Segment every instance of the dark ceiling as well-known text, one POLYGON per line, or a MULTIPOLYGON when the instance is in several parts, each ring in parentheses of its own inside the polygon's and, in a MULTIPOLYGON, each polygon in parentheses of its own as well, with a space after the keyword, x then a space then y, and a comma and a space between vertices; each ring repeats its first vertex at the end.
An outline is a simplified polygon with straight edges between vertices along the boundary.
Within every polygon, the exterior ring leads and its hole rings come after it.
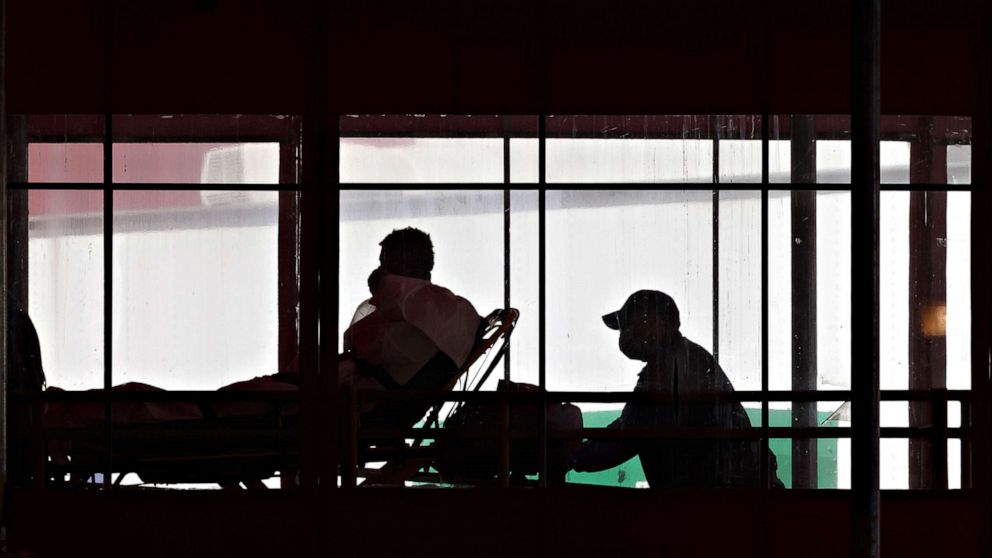
MULTIPOLYGON (((849 1, 739 0, 648 1, 530 0, 383 0, 342 3, 296 0, 164 0, 92 2, 69 0, 8 1, 8 110, 13 113, 100 113, 109 105, 116 113, 303 113, 317 90, 313 76, 326 76, 326 113, 442 113, 511 114, 840 113, 848 112, 849 1)), ((977 0, 901 0, 883 5, 882 54, 882 113, 971 115, 987 70, 981 24, 989 19, 988 8, 977 0)))

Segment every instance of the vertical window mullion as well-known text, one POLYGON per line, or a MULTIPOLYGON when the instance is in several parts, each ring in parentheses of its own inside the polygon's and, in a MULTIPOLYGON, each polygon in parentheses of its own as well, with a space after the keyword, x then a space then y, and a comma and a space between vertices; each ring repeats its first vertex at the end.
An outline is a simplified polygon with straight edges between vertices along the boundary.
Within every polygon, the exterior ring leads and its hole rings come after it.
POLYGON ((761 440, 760 463, 761 486, 766 489, 769 485, 769 403, 768 399, 769 383, 769 333, 768 329, 769 285, 768 277, 769 273, 768 247, 769 241, 768 227, 769 215, 769 114, 765 113, 761 115, 761 213, 761 395, 761 440))
POLYGON ((712 193, 712 315, 712 352, 715 362, 719 364, 719 304, 720 292, 719 271, 720 267, 719 262, 720 247, 719 232, 720 198, 719 181, 719 156, 720 120, 719 116, 712 116, 711 121, 712 147, 712 179, 714 186, 712 193))
MULTIPOLYGON (((506 130, 506 125, 504 120, 503 155, 503 182, 505 186, 503 200, 503 241, 504 247, 503 261, 504 285, 503 302, 504 310, 511 307, 511 211, 511 190, 510 186, 511 178, 511 139, 506 130)), ((508 341, 504 354, 504 379, 510 381, 511 369, 510 361, 511 355, 510 348, 508 341)))
POLYGON ((113 433, 111 389, 113 385, 113 326, 112 322, 114 289, 113 282, 113 119, 108 102, 107 111, 104 116, 103 165, 103 220, 104 276, 103 332, 104 338, 104 371, 103 382, 105 415, 104 419, 105 437, 107 452, 103 483, 104 489, 112 487, 111 480, 113 469, 113 433))
POLYGON ((546 114, 542 113, 539 117, 539 149, 538 156, 539 186, 538 199, 539 255, 539 353, 538 357, 539 363, 540 422, 539 443, 539 487, 547 487, 547 397, 546 374, 546 222, 546 114))

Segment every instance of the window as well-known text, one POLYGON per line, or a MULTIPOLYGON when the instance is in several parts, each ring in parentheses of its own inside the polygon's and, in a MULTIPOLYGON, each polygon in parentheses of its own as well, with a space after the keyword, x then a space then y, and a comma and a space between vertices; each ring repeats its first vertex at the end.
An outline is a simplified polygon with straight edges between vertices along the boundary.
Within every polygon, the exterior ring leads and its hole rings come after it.
MULTIPOLYGON (((552 116, 546 119, 546 189, 542 211, 535 211, 540 191, 512 180, 504 193, 487 186, 514 174, 515 156, 501 175, 499 139, 461 136, 444 117, 348 117, 342 120, 341 177, 352 184, 342 191, 341 331, 350 323, 352 309, 364 295, 362 271, 376 266, 377 239, 401 225, 438 229, 438 262, 479 258, 479 262, 443 273, 455 285, 468 270, 491 269, 455 289, 498 303, 499 281, 488 281, 498 270, 502 208, 509 213, 509 304, 524 309, 508 370, 514 381, 542 382, 539 339, 544 339, 544 385, 552 392, 629 392, 642 366, 619 355, 614 334, 599 319, 638 288, 656 288, 672 294, 680 308, 683 334, 714 354, 742 399, 753 428, 794 429, 797 437, 766 436, 786 486, 805 488, 850 487, 849 396, 852 361, 850 345, 851 320, 865 318, 850 308, 851 247, 849 118, 840 116, 771 116, 765 128, 758 116, 552 116), (382 184, 482 183, 473 190, 412 190, 382 184), (766 130, 768 168, 762 164, 762 132, 766 130), (438 120, 448 125, 449 138, 437 138, 438 120), (544 277, 534 278, 540 256, 544 258, 544 277), (363 138, 350 132, 364 118, 363 138), (542 309, 546 314, 543 334, 537 330, 542 309), (360 228, 379 230, 362 236, 352 233, 360 228), (767 282, 768 301, 763 302, 763 280, 767 282), (770 184, 763 194, 762 173, 770 184)), ((968 118, 886 117, 882 145, 882 386, 894 390, 967 389, 969 375, 968 194, 953 182, 968 177, 968 118), (947 232, 931 231, 931 244, 946 251, 946 283, 955 285, 942 308, 919 310, 918 327, 940 328, 946 312, 947 374, 907 383, 910 348, 917 343, 909 323, 910 298, 922 285, 909 279, 912 268, 928 278, 942 273, 912 256, 921 238, 910 234, 910 199, 926 196, 926 207, 947 216, 947 232)), ((884 395, 882 427, 900 429, 902 438, 883 433, 883 488, 933 488, 946 468, 950 487, 960 487, 961 443, 951 434, 952 455, 907 427, 930 428, 936 416, 932 402, 904 399, 942 397, 939 392, 884 395)), ((626 486, 646 485, 640 466, 635 461, 601 474, 570 474, 569 481, 626 486)), ((584 403, 575 395, 587 427, 604 426, 618 416, 622 403, 584 403)), ((950 391, 950 422, 956 425, 966 393, 950 391)), ((534 168, 534 152, 519 164, 534 168)))
MULTIPOLYGON (((12 281, 38 331, 48 385, 65 390, 87 390, 127 384, 142 392, 141 384, 171 391, 210 391, 254 377, 292 371, 297 366, 298 252, 295 227, 300 135, 298 118, 282 116, 226 115, 120 115, 108 120, 98 117, 13 117, 12 126, 25 141, 15 142, 14 200, 25 198, 26 207, 14 211, 15 238, 26 238, 28 249, 11 269, 12 281), (111 125, 112 140, 105 136, 105 122, 111 125)), ((190 400, 148 404, 141 412, 182 415, 190 400)), ((126 403, 116 403, 118 415, 132 408, 126 403)), ((139 481, 130 474, 123 483, 139 481)))

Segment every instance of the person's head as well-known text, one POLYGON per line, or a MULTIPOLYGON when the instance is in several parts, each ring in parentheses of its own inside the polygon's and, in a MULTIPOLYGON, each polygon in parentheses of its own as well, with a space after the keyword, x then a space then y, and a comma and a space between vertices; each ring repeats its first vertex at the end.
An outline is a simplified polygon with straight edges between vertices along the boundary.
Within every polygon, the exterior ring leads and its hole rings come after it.
POLYGON ((635 360, 648 361, 657 356, 679 332, 680 322, 679 311, 673 299, 668 295, 659 291, 641 290, 630 295, 622 307, 618 310, 602 316, 604 323, 612 329, 620 331, 619 348, 628 357, 635 360))
POLYGON ((427 280, 431 280, 431 272, 434 266, 434 254, 432 242, 428 234, 416 228, 410 227, 393 231, 380 242, 381 249, 379 258, 381 271, 391 274, 427 280))

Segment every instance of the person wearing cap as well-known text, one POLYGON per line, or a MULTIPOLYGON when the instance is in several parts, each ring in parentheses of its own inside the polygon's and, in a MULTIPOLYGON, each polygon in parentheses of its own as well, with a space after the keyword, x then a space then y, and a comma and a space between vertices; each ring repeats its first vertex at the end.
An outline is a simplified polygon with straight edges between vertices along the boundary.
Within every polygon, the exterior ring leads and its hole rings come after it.
MULTIPOLYGON (((760 485, 760 445, 756 440, 682 437, 692 430, 749 429, 751 424, 741 403, 719 397, 734 391, 732 384, 710 353, 681 334, 679 310, 674 300, 667 294, 651 290, 641 290, 632 294, 620 309, 603 316, 604 324, 619 332, 619 349, 629 358, 647 363, 639 374, 634 393, 654 393, 659 399, 648 402, 632 402, 625 405, 620 417, 608 427, 612 429, 656 430, 660 433, 676 435, 651 439, 587 440, 572 456, 572 468, 580 472, 605 470, 619 465, 635 456, 639 456, 649 485, 654 488, 756 487, 760 485)), ((769 452, 769 483, 780 487, 774 455, 769 452)))

